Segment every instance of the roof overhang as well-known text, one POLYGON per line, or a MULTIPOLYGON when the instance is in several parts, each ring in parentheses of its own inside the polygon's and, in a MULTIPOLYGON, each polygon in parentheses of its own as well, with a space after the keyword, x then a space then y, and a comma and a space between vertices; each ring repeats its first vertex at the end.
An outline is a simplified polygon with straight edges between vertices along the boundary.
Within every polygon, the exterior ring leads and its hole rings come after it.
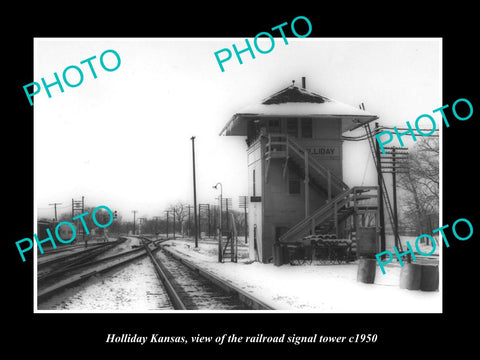
POLYGON ((364 112, 364 114, 344 114, 342 115, 330 113, 320 114, 312 112, 298 111, 293 111, 289 113, 270 111, 267 113, 263 112, 243 113, 238 113, 234 114, 221 131, 219 135, 234 136, 245 136, 247 133, 247 126, 248 120, 264 118, 278 118, 301 117, 310 118, 314 121, 322 121, 322 119, 337 119, 342 122, 342 133, 353 130, 366 124, 378 119, 378 116, 364 112))
POLYGON ((280 91, 265 99, 260 103, 248 106, 232 116, 220 133, 220 135, 235 136, 247 135, 247 120, 273 117, 276 118, 299 117, 310 118, 314 121, 321 121, 327 119, 338 119, 342 124, 342 133, 353 130, 365 124, 378 119, 376 115, 370 113, 362 109, 354 107, 298 87, 292 85, 280 91))

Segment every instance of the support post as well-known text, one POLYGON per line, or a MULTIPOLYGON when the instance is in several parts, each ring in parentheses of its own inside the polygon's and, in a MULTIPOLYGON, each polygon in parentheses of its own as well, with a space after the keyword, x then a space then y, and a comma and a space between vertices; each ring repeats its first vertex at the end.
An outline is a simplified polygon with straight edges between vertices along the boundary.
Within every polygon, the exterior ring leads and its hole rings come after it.
MULTIPOLYGON (((376 154, 377 168, 378 194, 378 204, 380 220, 380 252, 384 252, 386 248, 385 231, 384 209, 383 200, 382 176, 381 167, 380 150, 378 141, 375 142, 376 145, 375 150, 376 154)), ((377 121, 375 124, 375 134, 379 133, 378 132, 378 128, 379 126, 377 121)))
POLYGON ((394 222, 394 231, 395 245, 398 249, 399 244, 398 243, 398 221, 397 202, 396 181, 396 173, 397 169, 396 166, 395 147, 393 147, 392 150, 392 176, 393 196, 393 200, 394 222))
POLYGON ((328 187, 327 185, 328 197, 328 202, 330 202, 332 197, 331 186, 331 173, 329 170, 327 173, 327 179, 328 187))
POLYGON ((175 241, 175 236, 176 228, 175 230, 176 223, 175 214, 175 210, 173 210, 173 238, 175 241))
POLYGON ((210 204, 207 204, 208 214, 208 236, 210 239, 211 235, 211 223, 210 208, 210 204))
POLYGON ((219 229, 217 229, 218 241, 218 262, 222 262, 222 245, 221 234, 221 230, 219 229))
POLYGON ((305 194, 305 218, 309 218, 310 207, 309 202, 310 204, 309 191, 309 165, 308 152, 304 151, 304 158, 305 172, 304 170, 305 176, 304 180, 305 194))
POLYGON ((169 211, 164 211, 167 213, 166 224, 166 237, 168 240, 168 233, 169 217, 169 211))
POLYGON ((336 237, 337 239, 339 234, 338 231, 338 217, 337 210, 338 212, 337 206, 337 202, 334 202, 334 224, 336 237))
POLYGON ((195 248, 199 247, 198 246, 198 229, 197 208, 196 189, 196 185, 195 164, 195 149, 194 144, 195 136, 191 136, 192 144, 192 149, 193 169, 193 184, 194 204, 194 221, 195 241, 195 248))

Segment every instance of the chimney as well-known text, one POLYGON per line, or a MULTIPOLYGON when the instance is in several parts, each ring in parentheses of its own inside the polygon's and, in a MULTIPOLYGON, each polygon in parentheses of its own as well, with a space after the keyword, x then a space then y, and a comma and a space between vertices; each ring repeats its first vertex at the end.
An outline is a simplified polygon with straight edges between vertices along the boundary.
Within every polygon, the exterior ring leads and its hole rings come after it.
POLYGON ((302 77, 302 88, 305 89, 306 89, 306 78, 304 77, 302 77))

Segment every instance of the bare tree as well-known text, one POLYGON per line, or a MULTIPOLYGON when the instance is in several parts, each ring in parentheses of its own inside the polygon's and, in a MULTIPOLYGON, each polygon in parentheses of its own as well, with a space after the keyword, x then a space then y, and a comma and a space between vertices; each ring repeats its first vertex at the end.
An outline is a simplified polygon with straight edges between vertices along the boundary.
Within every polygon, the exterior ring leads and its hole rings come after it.
POLYGON ((404 195, 401 200, 403 216, 402 221, 407 227, 419 234, 431 234, 432 229, 438 227, 439 207, 439 142, 438 138, 432 138, 429 137, 420 139, 409 156, 409 172, 400 175, 398 184, 404 195))
POLYGON ((234 211, 232 211, 234 218, 238 235, 244 236, 245 228, 245 216, 243 211, 232 210, 234 211))
POLYGON ((179 200, 176 204, 172 205, 169 206, 169 210, 173 211, 175 213, 175 229, 177 229, 177 225, 176 224, 180 224, 181 228, 180 231, 183 232, 184 221, 185 219, 188 215, 188 204, 180 201, 179 200))

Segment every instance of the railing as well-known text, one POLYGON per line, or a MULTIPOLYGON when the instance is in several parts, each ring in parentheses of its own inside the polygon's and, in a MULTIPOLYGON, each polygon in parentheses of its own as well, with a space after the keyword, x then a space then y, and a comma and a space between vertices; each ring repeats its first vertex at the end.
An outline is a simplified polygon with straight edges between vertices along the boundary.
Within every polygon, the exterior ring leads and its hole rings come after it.
POLYGON ((357 194, 376 189, 376 187, 368 186, 361 187, 355 187, 347 190, 340 194, 331 201, 318 209, 311 215, 295 225, 279 238, 279 242, 287 242, 294 239, 298 240, 299 237, 303 237, 306 235, 318 225, 320 225, 331 216, 335 216, 338 211, 351 202, 355 205, 359 201, 375 197, 377 195, 365 195, 359 198, 357 194))
MULTIPOLYGON (((308 162, 311 167, 316 171, 328 179, 334 180, 331 182, 335 186, 341 191, 349 189, 348 185, 344 183, 341 179, 321 164, 318 160, 311 156, 309 156, 308 162)), ((305 148, 304 148, 294 140, 287 136, 286 141, 290 148, 303 158, 303 157, 307 156, 308 153, 305 148)))
POLYGON ((265 155, 267 159, 273 158, 286 157, 290 156, 290 150, 302 159, 304 160, 307 155, 308 157, 308 165, 315 171, 327 180, 328 186, 333 185, 338 191, 343 191, 349 189, 348 185, 344 183, 341 179, 324 166, 317 160, 313 157, 308 155, 308 153, 305 148, 292 138, 285 134, 279 134, 273 133, 268 135, 268 139, 266 145, 265 155))
POLYGON ((222 254, 221 258, 221 262, 223 262, 228 254, 232 262, 237 262, 238 258, 238 250, 237 231, 234 217, 233 213, 229 213, 231 220, 230 224, 231 229, 228 229, 227 241, 224 247, 220 246, 222 248, 221 253, 222 254))

